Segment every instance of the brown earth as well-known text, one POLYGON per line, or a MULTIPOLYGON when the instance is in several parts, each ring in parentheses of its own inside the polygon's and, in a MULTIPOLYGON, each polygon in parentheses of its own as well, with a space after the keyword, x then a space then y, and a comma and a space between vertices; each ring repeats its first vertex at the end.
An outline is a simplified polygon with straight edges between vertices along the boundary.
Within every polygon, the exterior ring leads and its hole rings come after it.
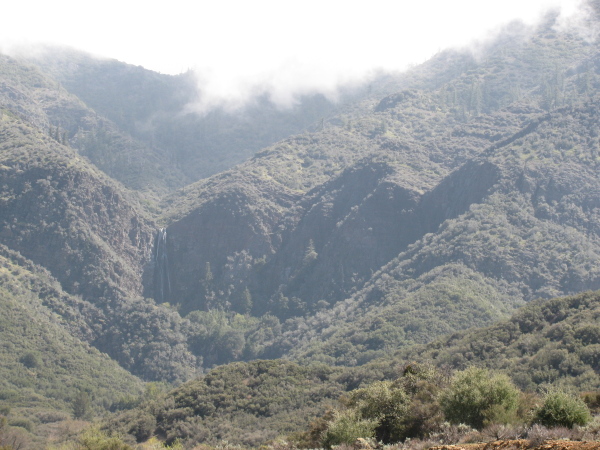
POLYGON ((600 442, 596 441, 578 441, 556 440, 549 440, 537 445, 533 444, 527 440, 504 440, 487 443, 462 444, 456 445, 446 445, 431 447, 430 450, 498 450, 502 449, 511 450, 583 450, 600 449, 600 442))

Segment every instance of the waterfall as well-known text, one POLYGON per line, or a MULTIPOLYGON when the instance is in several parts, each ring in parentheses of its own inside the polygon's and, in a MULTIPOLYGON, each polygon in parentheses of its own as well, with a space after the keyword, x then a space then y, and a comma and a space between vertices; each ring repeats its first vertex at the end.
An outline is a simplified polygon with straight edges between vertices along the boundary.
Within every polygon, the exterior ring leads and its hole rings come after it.
POLYGON ((167 238, 167 229, 161 228, 156 235, 154 246, 154 300, 158 303, 168 302, 170 298, 170 292, 171 288, 170 283, 168 259, 166 246, 167 238))

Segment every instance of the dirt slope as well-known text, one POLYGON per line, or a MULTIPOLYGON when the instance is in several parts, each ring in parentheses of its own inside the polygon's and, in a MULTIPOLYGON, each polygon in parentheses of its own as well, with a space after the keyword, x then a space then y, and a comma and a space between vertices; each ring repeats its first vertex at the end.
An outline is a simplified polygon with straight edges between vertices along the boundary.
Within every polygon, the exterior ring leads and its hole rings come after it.
POLYGON ((502 449, 519 450, 582 450, 600 449, 600 442, 596 441, 578 441, 556 440, 551 440, 545 441, 541 444, 535 446, 528 440, 505 440, 501 441, 496 441, 488 443, 465 444, 453 445, 446 445, 431 447, 430 450, 498 450, 502 449))

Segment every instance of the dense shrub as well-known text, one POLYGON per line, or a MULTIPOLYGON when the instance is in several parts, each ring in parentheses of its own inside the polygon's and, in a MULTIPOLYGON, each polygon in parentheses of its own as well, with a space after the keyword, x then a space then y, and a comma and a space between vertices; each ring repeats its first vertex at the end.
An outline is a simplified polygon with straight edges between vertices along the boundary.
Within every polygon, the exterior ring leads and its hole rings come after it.
POLYGON ((329 425, 323 437, 323 446, 328 449, 335 445, 346 444, 353 444, 359 438, 371 438, 375 436, 375 429, 377 425, 377 420, 373 418, 369 419, 363 418, 357 410, 350 409, 340 412, 336 412, 333 420, 329 425))
POLYGON ((40 367, 41 363, 41 359, 39 355, 35 353, 31 352, 29 352, 24 355, 23 356, 20 360, 22 364, 29 368, 36 368, 40 367))
POLYGON ((138 442, 144 441, 150 438, 153 434, 155 430, 157 422, 155 417, 149 414, 146 414, 139 417, 132 427, 130 433, 135 437, 138 442))
POLYGON ((440 429, 440 425, 445 420, 438 401, 440 391, 448 383, 443 373, 428 365, 420 365, 412 363, 405 366, 402 377, 395 381, 395 386, 401 387, 410 399, 402 416, 396 422, 391 437, 393 441, 403 441, 408 438, 423 438, 440 429))
POLYGON ((91 410, 91 400, 89 395, 87 392, 80 390, 75 396, 73 400, 73 417, 79 419, 85 419, 89 417, 91 410))
POLYGON ((365 388, 356 390, 351 393, 349 404, 358 413, 360 417, 366 420, 374 420, 377 424, 375 431, 375 435, 378 441, 388 442, 397 441, 396 435, 398 429, 401 425, 402 418, 406 415, 409 401, 409 397, 402 387, 396 383, 391 381, 376 382, 365 388))
POLYGON ((133 450, 133 447, 125 443, 118 437, 110 436, 96 428, 91 428, 82 434, 79 439, 79 446, 75 448, 83 448, 89 450, 133 450))
POLYGON ((439 391, 444 383, 442 375, 430 366, 411 363, 404 367, 401 377, 395 380, 376 381, 366 387, 354 390, 341 400, 347 409, 335 412, 333 416, 322 418, 329 423, 315 422, 312 431, 305 436, 304 441, 310 440, 314 433, 323 427, 325 428, 323 445, 333 445, 341 443, 352 444, 358 437, 365 438, 373 437, 378 441, 386 444, 403 441, 407 438, 424 437, 433 431, 439 430, 443 417, 437 400, 439 391))
POLYGON ((561 426, 571 428, 575 425, 585 426, 591 419, 591 415, 587 406, 582 399, 562 391, 556 390, 547 393, 544 398, 543 404, 536 410, 535 415, 534 422, 549 427, 554 427, 561 426))
POLYGON ((28 419, 27 418, 17 417, 19 418, 14 418, 9 420, 8 422, 10 426, 15 427, 19 427, 24 429, 30 432, 32 432, 34 427, 33 423, 28 419))
POLYGON ((463 423, 478 429, 489 423, 497 422, 508 423, 515 419, 518 405, 519 391, 505 374, 493 374, 485 369, 472 367, 463 371, 456 373, 451 382, 450 387, 443 392, 440 398, 440 403, 446 417, 451 423, 463 423))
POLYGON ((22 448, 32 448, 31 445, 30 434, 22 428, 9 426, 8 420, 4 417, 0 417, 0 450, 10 450, 22 448))

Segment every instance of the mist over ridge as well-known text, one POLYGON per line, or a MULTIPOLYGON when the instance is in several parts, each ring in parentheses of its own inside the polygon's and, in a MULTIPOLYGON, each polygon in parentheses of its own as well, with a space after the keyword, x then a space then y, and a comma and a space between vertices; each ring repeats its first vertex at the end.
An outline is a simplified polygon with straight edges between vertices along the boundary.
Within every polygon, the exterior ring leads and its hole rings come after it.
MULTIPOLYGON (((10 5, 6 16, 15 17, 14 23, 7 23, 0 32, 0 52, 12 54, 37 43, 69 46, 162 73, 175 75, 191 71, 196 75, 200 95, 189 104, 187 110, 205 113, 217 107, 230 111, 238 110, 257 98, 266 96, 279 108, 291 108, 304 95, 323 94, 330 100, 338 99, 340 87, 366 84, 381 72, 398 72, 425 61, 440 51, 451 48, 470 48, 474 50, 499 33, 506 24, 515 20, 534 26, 548 10, 561 11, 560 21, 589 14, 585 0, 551 0, 488 2, 484 4, 470 0, 449 3, 429 1, 406 5, 394 5, 378 0, 368 6, 312 2, 283 6, 267 0, 250 5, 233 0, 206 7, 198 14, 180 1, 175 1, 168 9, 149 6, 143 9, 119 4, 117 17, 107 13, 113 9, 106 7, 94 12, 98 20, 80 23, 68 14, 61 14, 63 0, 49 8, 41 4, 39 16, 49 20, 17 20, 26 13, 20 5, 10 5), (107 25, 112 25, 110 37, 104 32, 107 25)), ((73 14, 84 14, 85 9, 74 9, 73 14)))
MULTIPOLYGON (((592 6, 587 0, 557 0, 530 2, 518 5, 517 13, 507 11, 497 5, 479 5, 466 2, 452 6, 423 2, 436 13, 426 12, 415 6, 406 6, 402 12, 376 1, 366 12, 349 11, 354 20, 340 20, 334 25, 332 18, 337 15, 327 4, 319 12, 319 18, 313 20, 322 28, 310 31, 318 35, 303 42, 284 36, 284 45, 290 45, 278 53, 263 54, 252 47, 253 39, 240 45, 246 51, 239 60, 233 58, 225 63, 212 53, 206 61, 197 62, 189 67, 198 82, 198 99, 187 107, 188 111, 204 113, 218 107, 231 112, 241 110, 259 98, 268 98, 277 108, 288 109, 298 104, 303 96, 319 94, 336 103, 344 93, 365 87, 386 74, 396 75, 425 62, 440 52, 451 50, 470 52, 476 57, 500 35, 509 35, 516 30, 520 35, 526 29, 531 31, 550 14, 555 16, 556 28, 578 27, 582 35, 594 41, 597 31, 588 20, 592 6), (472 17, 468 26, 457 21, 456 14, 472 17)), ((259 41, 265 46, 274 46, 268 40, 277 38, 259 31, 259 41)), ((285 22, 291 31, 301 33, 297 23, 285 22)))

